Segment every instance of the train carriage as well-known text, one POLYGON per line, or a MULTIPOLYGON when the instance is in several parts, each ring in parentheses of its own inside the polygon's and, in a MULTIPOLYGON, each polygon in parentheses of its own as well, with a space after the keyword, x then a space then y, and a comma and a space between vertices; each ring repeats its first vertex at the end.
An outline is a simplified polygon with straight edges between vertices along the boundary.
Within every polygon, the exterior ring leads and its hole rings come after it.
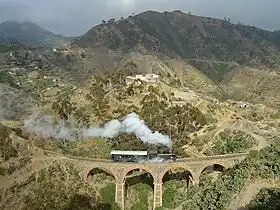
POLYGON ((176 155, 174 154, 168 153, 170 154, 158 154, 157 152, 139 151, 128 151, 116 150, 112 150, 111 153, 111 159, 115 162, 136 162, 148 160, 158 159, 164 161, 176 161, 176 155))
POLYGON ((148 152, 146 151, 128 151, 116 150, 112 150, 111 153, 111 157, 113 161, 118 162, 138 162, 140 160, 146 160, 148 156, 148 152))

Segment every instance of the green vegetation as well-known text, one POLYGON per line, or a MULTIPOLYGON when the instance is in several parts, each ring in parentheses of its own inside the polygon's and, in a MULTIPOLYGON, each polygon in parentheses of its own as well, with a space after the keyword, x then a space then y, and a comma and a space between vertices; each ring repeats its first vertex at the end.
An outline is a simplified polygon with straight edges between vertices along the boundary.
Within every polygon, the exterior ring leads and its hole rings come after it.
POLYGON ((0 125, 0 149, 1 157, 6 161, 13 157, 18 157, 18 153, 16 149, 13 145, 12 140, 9 135, 10 135, 11 131, 10 129, 5 126, 1 124, 0 125))
POLYGON ((22 158, 18 158, 16 162, 14 162, 7 167, 8 168, 3 168, 3 174, 7 175, 11 175, 14 172, 21 169, 22 168, 28 163, 32 160, 31 159, 30 157, 20 157, 22 158))
POLYGON ((274 119, 280 119, 280 105, 277 106, 277 111, 270 116, 274 119))
POLYGON ((115 203, 115 183, 110 183, 100 190, 101 198, 101 202, 106 204, 110 204, 111 210, 120 210, 119 206, 115 203))
POLYGON ((12 40, 0 40, 0 53, 3 53, 16 51, 20 49, 23 49, 24 48, 23 45, 22 45, 16 41, 12 40))
POLYGON ((19 87, 16 83, 14 79, 13 80, 12 76, 7 73, 3 71, 1 71, 0 74, 0 83, 3 83, 10 86, 14 88, 19 88, 19 87))
POLYGON ((233 62, 226 62, 224 63, 207 61, 199 60, 189 60, 188 62, 194 67, 201 70, 204 73, 215 82, 221 82, 224 78, 222 77, 233 70, 233 69, 238 67, 238 64, 233 62))
POLYGON ((173 209, 180 205, 186 199, 185 196, 188 190, 188 186, 185 180, 171 180, 166 182, 165 182, 163 186, 164 190, 163 195, 163 206, 170 209, 173 209))
POLYGON ((214 147, 212 149, 214 154, 220 154, 239 153, 246 152, 253 147, 256 143, 255 139, 251 136, 250 135, 240 131, 236 130, 232 131, 228 129, 219 134, 219 138, 215 143, 214 147))
POLYGON ((94 195, 94 190, 92 189, 83 182, 82 178, 78 175, 78 171, 70 163, 61 165, 59 164, 54 164, 47 168, 42 170, 38 175, 36 181, 34 180, 29 189, 29 193, 25 196, 24 201, 24 205, 23 209, 29 210, 36 209, 36 210, 41 209, 74 209, 85 210, 94 209, 99 210, 108 208, 108 204, 100 204, 100 200, 94 195))
POLYGON ((255 197, 249 204, 247 207, 250 209, 248 210, 276 210, 280 209, 280 188, 264 188, 260 190, 260 191, 255 197))
MULTIPOLYGON (((241 85, 229 85, 227 90, 218 84, 222 81, 249 81, 255 72, 241 71, 240 78, 235 79, 235 69, 243 65, 252 66, 260 63, 268 67, 279 69, 280 63, 279 44, 279 32, 274 33, 247 26, 230 24, 230 21, 205 18, 174 12, 159 13, 149 11, 122 21, 117 24, 110 23, 95 27, 72 45, 88 48, 80 57, 75 50, 69 48, 69 54, 51 52, 39 49, 33 49, 28 52, 23 50, 24 46, 16 42, 0 41, 0 53, 14 52, 5 64, 22 67, 14 76, 0 71, 0 83, 32 93, 38 104, 42 105, 44 112, 53 115, 56 122, 60 120, 77 122, 81 126, 86 127, 94 123, 105 123, 112 119, 119 119, 131 112, 137 113, 153 131, 158 131, 171 137, 173 144, 173 150, 178 156, 185 157, 194 153, 200 153, 209 140, 209 136, 201 130, 203 126, 210 125, 204 132, 215 131, 217 120, 227 112, 221 113, 221 107, 212 101, 205 107, 188 103, 181 107, 171 104, 175 99, 173 89, 160 84, 149 85, 136 82, 126 85, 126 76, 135 75, 142 66, 135 62, 127 61, 122 70, 111 69, 101 65, 96 68, 86 62, 99 60, 98 55, 100 45, 116 51, 120 54, 145 48, 148 54, 155 51, 163 63, 148 61, 153 64, 151 71, 161 74, 165 81, 178 89, 185 86, 198 92, 209 91, 208 97, 215 93, 215 97, 242 99, 257 98, 261 103, 266 96, 278 99, 268 89, 278 90, 278 77, 272 72, 263 75, 251 84, 250 94, 239 89, 241 85), (46 79, 41 76, 53 74, 61 76, 75 74, 75 81, 94 75, 90 86, 74 86, 69 83, 60 85, 53 77, 46 79), (32 69, 38 71, 40 76, 27 78, 26 74, 32 69), (187 74, 185 62, 199 69, 187 74), (59 94, 50 94, 46 97, 47 88, 55 88, 59 94), (182 67, 173 59, 179 56, 182 60, 182 67), (90 59, 92 49, 98 59, 90 59), (105 68, 111 70, 100 74, 95 74, 105 68), (195 81, 188 87, 187 80, 195 81), (170 59, 170 65, 161 66, 170 59), (185 152, 182 146, 189 145, 185 152), (57 66, 63 66, 63 70, 58 70, 57 66), (238 88, 230 91, 233 86, 238 88), (207 107, 206 113, 202 112, 207 107)), ((65 210, 80 209, 104 209, 120 210, 115 203, 115 185, 112 178, 105 175, 92 176, 92 182, 85 184, 73 165, 63 161, 52 164, 48 162, 48 167, 21 182, 20 178, 7 189, 1 190, 0 199, 6 204, 19 202, 24 209, 61 209, 65 210)), ((188 180, 169 180, 164 182, 163 205, 160 209, 173 209, 180 207, 185 210, 208 209, 226 209, 232 200, 244 187, 246 182, 256 179, 277 179, 280 175, 279 155, 280 145, 277 139, 273 145, 260 151, 251 151, 248 157, 221 175, 215 180, 210 175, 202 176, 199 185, 188 185, 188 180)), ((35 136, 24 134, 32 143, 32 155, 36 156, 40 151, 36 146, 69 155, 96 158, 109 158, 111 149, 132 150, 155 150, 162 152, 169 149, 161 145, 147 145, 131 134, 122 134, 111 139, 97 138, 82 140, 78 138, 74 141, 43 139, 35 136)), ((23 44, 53 47, 70 39, 46 31, 33 24, 27 23, 6 22, 0 26, 0 31, 8 37, 12 36, 23 44)), ((10 138, 11 130, 0 124, 0 149, 3 166, 0 166, 0 175, 14 175, 30 161, 32 157, 23 157, 16 140, 10 138)), ((252 136, 241 131, 228 129, 217 135, 212 148, 205 151, 206 155, 247 152, 255 146, 256 142, 252 136)), ((152 204, 152 181, 137 175, 136 179, 126 178, 126 200, 128 207, 133 210, 149 209, 152 204)), ((252 209, 279 209, 279 189, 263 189, 248 206, 252 209)), ((254 122, 266 118, 258 110, 250 107, 241 116, 254 122)), ((113 63, 122 63, 122 58, 116 56, 113 63)), ((279 118, 279 110, 271 117, 279 118)), ((15 98, 16 103, 22 105, 21 101, 15 98)), ((15 135, 23 135, 19 132, 15 135)))
POLYGON ((81 123, 85 125, 89 125, 89 115, 88 115, 86 110, 82 108, 81 109, 77 109, 76 105, 78 104, 74 103, 71 103, 70 101, 70 97, 68 94, 67 96, 57 101, 52 104, 52 109, 54 112, 54 114, 58 115, 60 119, 67 120, 69 119, 69 116, 77 120, 77 123, 81 123))
MULTIPOLYGON (((184 210, 209 209, 223 209, 227 208, 231 201, 233 197, 239 193, 244 186, 247 181, 251 179, 255 179, 259 178, 264 179, 276 179, 280 174, 280 164, 279 160, 280 156, 280 142, 276 141, 274 144, 259 151, 252 151, 246 158, 246 159, 228 170, 214 181, 209 178, 204 179, 200 181, 199 186, 190 186, 187 191, 185 195, 185 199, 175 205, 177 207, 182 205, 184 210)), ((275 195, 269 205, 271 205, 266 209, 275 209, 277 202, 277 195, 276 190, 274 193, 275 195)), ((170 205, 164 202, 164 206, 160 209, 168 209, 167 205, 170 205)), ((176 198, 171 197, 167 197, 166 200, 176 200, 176 198)), ((260 202, 265 206, 268 200, 264 200, 260 202)), ((256 206, 256 200, 251 204, 256 206)))
POLYGON ((95 139, 90 139, 82 142, 78 141, 69 142, 65 145, 61 145, 62 152, 65 154, 69 154, 75 156, 79 156, 104 159, 109 159, 110 157, 110 153, 112 149, 111 145, 105 140, 101 138, 93 138, 95 139))
MULTIPOLYGON (((66 120, 72 118, 86 126, 90 124, 92 118, 96 121, 104 123, 112 119, 119 119, 129 113, 134 112, 138 114, 147 124, 151 130, 160 132, 166 135, 170 135, 173 143, 173 151, 181 156, 185 156, 182 146, 188 143, 189 139, 188 135, 192 132, 197 131, 207 123, 206 117, 202 114, 198 108, 194 107, 189 103, 181 107, 177 106, 173 107, 165 92, 156 87, 143 85, 132 84, 126 88, 125 83, 125 76, 130 72, 116 71, 113 73, 109 72, 95 76, 86 99, 89 103, 86 108, 84 107, 77 108, 77 104, 70 101, 69 94, 63 97, 59 97, 57 101, 53 103, 52 108, 54 115, 58 118, 66 120), (112 106, 111 98, 109 92, 114 98, 114 105, 112 106), (137 104, 133 99, 137 98, 137 104), (126 106, 122 105, 126 102, 126 106), (143 92, 148 93, 143 95, 143 92)), ((61 150, 76 155, 90 157, 108 157, 108 152, 111 148, 126 150, 138 150, 155 149, 153 145, 146 145, 138 139, 133 134, 122 134, 106 142, 96 138, 89 141, 80 143, 87 145, 86 147, 79 146, 79 143, 74 143, 69 143, 67 147, 61 150), (104 147, 99 150, 97 145, 104 147), (104 154, 101 154, 103 150, 104 154)), ((167 149, 162 146, 158 145, 158 150, 162 150, 167 149)))
MULTIPOLYGON (((144 210, 149 209, 149 203, 152 203, 148 201, 149 195, 149 194, 151 195, 152 194, 152 190, 150 186, 147 184, 142 183, 138 183, 132 186, 131 187, 131 191, 134 191, 134 195, 136 199, 137 199, 135 204, 132 205, 131 210, 144 210)), ((135 200, 134 201, 135 203, 135 200)))

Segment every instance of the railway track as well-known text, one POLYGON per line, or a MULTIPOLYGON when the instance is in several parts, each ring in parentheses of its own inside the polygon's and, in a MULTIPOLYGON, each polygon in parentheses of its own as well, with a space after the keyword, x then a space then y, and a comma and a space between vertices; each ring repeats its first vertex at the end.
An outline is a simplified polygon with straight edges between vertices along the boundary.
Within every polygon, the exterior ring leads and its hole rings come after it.
MULTIPOLYGON (((237 158, 241 158, 249 154, 247 153, 238 153, 236 154, 217 155, 212 156, 198 157, 183 158, 179 158, 175 161, 178 162, 196 162, 209 160, 216 159, 220 159, 237 158)), ((55 152, 48 150, 44 150, 44 152, 46 155, 59 156, 63 156, 70 159, 81 160, 87 161, 98 162, 114 163, 115 162, 109 159, 102 159, 90 158, 75 156, 67 155, 60 153, 55 152)), ((141 162, 146 164, 149 163, 154 163, 151 161, 147 162, 141 162)), ((163 163, 166 163, 168 161, 163 161, 163 163)), ((155 163, 160 163, 160 161, 158 162, 155 161, 155 163)), ((127 163, 129 163, 128 161, 127 163)))

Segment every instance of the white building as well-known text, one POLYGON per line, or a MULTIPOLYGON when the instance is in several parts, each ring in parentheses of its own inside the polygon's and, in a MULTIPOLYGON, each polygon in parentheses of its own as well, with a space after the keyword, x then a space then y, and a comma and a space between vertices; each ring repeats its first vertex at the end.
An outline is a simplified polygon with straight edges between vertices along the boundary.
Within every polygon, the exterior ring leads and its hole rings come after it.
POLYGON ((130 76, 126 77, 127 84, 128 82, 129 84, 135 81, 135 80, 139 80, 143 82, 150 83, 157 83, 159 80, 159 75, 155 74, 148 74, 144 75, 140 75, 130 76))
POLYGON ((249 104, 245 104, 247 103, 243 104, 240 104, 239 107, 242 108, 248 108, 249 106, 249 104))

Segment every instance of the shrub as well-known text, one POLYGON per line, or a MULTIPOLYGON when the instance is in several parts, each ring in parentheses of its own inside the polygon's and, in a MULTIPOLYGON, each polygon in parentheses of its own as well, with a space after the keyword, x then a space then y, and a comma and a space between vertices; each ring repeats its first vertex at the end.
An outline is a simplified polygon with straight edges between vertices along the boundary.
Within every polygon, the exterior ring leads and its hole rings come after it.
POLYGON ((254 138, 248 134, 235 130, 236 131, 225 130, 219 134, 220 138, 216 141, 214 146, 213 149, 214 154, 225 154, 232 153, 245 152, 252 147, 252 146, 256 144, 256 142, 254 138))
POLYGON ((43 209, 66 209, 64 210, 77 209, 86 210, 93 209, 100 210, 102 206, 99 201, 94 194, 93 190, 88 188, 83 182, 82 178, 78 175, 78 171, 74 167, 73 165, 69 163, 62 165, 55 163, 48 168, 44 169, 39 172, 37 181, 32 183, 29 189, 29 193, 25 196, 24 201, 24 205, 23 209, 29 210, 36 209, 36 210, 43 209), (84 193, 80 193, 82 189, 84 193))
POLYGON ((14 147, 12 143, 12 139, 9 136, 9 135, 11 131, 10 129, 6 127, 1 124, 0 125, 0 149, 1 157, 6 161, 13 157, 17 157, 18 156, 18 152, 17 151, 14 147))
POLYGON ((253 200, 251 200, 247 207, 250 209, 248 210, 279 210, 280 208, 280 188, 262 188, 258 194, 257 194, 253 200))

